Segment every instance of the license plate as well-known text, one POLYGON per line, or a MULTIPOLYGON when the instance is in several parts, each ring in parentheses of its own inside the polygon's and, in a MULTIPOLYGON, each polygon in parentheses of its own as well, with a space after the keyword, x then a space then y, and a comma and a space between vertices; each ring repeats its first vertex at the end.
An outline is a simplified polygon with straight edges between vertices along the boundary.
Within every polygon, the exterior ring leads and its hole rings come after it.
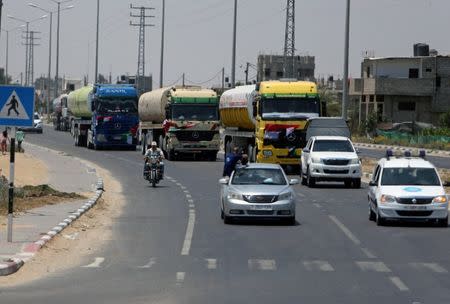
POLYGON ((268 205, 252 205, 252 209, 255 210, 266 210, 270 211, 272 210, 272 206, 268 205))
POLYGON ((114 136, 114 138, 113 136, 114 140, 121 140, 122 138, 122 136, 114 136))
POLYGON ((405 205, 406 209, 411 210, 427 210, 427 207, 425 206, 419 206, 413 205, 411 206, 406 206, 405 205))

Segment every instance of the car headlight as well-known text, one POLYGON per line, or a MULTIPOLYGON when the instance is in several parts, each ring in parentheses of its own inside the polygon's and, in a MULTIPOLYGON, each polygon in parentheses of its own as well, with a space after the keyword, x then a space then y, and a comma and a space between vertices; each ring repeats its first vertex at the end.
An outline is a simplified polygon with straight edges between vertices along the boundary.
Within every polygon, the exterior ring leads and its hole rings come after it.
POLYGON ((382 195, 380 199, 380 203, 397 203, 397 201, 396 197, 389 195, 382 195))
POLYGON ((312 162, 315 163, 321 163, 321 159, 318 157, 312 157, 312 162))
POLYGON ((285 192, 287 193, 283 193, 278 196, 278 201, 287 200, 291 200, 293 196, 292 193, 293 192, 285 192))
POLYGON ((360 162, 359 158, 353 158, 355 159, 351 159, 349 162, 349 164, 359 164, 360 162))
POLYGON ((243 198, 241 194, 233 192, 229 192, 227 196, 228 199, 230 199, 243 200, 243 198))
POLYGON ((262 152, 264 157, 271 157, 273 154, 271 150, 263 150, 262 152))
POLYGON ((439 196, 435 197, 432 201, 432 203, 437 203, 444 204, 448 202, 447 198, 444 194, 443 196, 439 196))

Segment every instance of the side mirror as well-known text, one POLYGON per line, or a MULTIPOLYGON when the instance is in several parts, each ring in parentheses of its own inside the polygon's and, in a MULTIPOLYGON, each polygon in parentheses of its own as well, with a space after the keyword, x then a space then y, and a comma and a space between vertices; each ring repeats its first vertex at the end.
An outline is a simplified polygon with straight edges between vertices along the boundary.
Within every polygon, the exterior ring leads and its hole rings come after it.
POLYGON ((445 181, 443 184, 444 187, 450 187, 450 181, 445 181))
POLYGON ((377 182, 375 181, 370 181, 369 184, 369 186, 374 187, 376 187, 377 186, 377 182))
POLYGON ((219 180, 219 184, 224 185, 228 185, 229 181, 229 178, 222 178, 219 180))
POLYGON ((253 116, 256 117, 258 113, 257 110, 257 102, 255 101, 254 100, 252 104, 253 108, 253 116))
POLYGON ((308 153, 311 151, 309 149, 305 148, 301 151, 303 151, 303 153, 308 153))
POLYGON ((357 153, 358 155, 362 153, 361 152, 358 148, 355 148, 356 155, 357 153))
POLYGON ((289 184, 292 185, 296 185, 300 183, 298 179, 290 179, 289 184))

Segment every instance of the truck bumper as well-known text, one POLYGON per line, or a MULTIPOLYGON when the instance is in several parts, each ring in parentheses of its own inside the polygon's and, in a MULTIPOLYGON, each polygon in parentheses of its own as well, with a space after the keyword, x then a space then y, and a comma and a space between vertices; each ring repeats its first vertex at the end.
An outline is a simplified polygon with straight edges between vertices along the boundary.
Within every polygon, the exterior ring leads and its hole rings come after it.
POLYGON ((260 149, 256 159, 258 163, 273 163, 283 165, 300 165, 300 154, 301 149, 296 149, 290 152, 286 149, 260 149))

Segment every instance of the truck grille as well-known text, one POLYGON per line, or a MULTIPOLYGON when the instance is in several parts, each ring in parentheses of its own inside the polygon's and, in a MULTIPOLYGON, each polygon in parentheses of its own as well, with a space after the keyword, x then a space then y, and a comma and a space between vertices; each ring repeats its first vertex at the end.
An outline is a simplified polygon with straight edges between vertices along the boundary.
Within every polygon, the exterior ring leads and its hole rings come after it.
POLYGON ((284 148, 288 147, 293 148, 293 147, 298 148, 302 148, 306 146, 306 134, 304 130, 295 130, 294 132, 287 136, 286 137, 286 132, 281 132, 278 134, 278 138, 276 139, 270 138, 272 139, 265 138, 264 141, 264 146, 271 145, 275 148, 284 148))
POLYGON ((343 166, 344 166, 348 165, 349 161, 348 159, 322 159, 323 163, 326 165, 343 166))
POLYGON ((264 203, 262 204, 272 203, 278 200, 278 196, 270 195, 244 195, 243 197, 246 202, 253 203, 264 203))
POLYGON ((403 204, 416 204, 418 205, 431 204, 433 198, 398 198, 398 203, 403 204))
POLYGON ((179 141, 209 141, 213 140, 214 135, 218 133, 214 131, 178 131, 174 133, 176 137, 179 141))

